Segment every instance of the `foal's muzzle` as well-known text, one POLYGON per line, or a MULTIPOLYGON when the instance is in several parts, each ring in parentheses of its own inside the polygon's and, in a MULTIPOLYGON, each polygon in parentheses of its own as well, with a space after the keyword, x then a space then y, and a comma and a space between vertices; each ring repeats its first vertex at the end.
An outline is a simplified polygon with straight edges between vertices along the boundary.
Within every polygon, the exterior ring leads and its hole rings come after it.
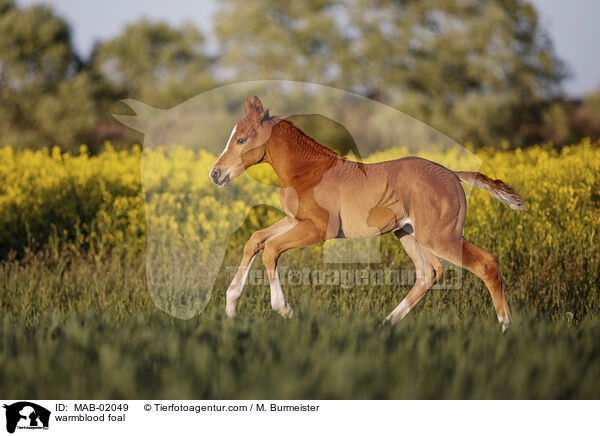
POLYGON ((228 184, 230 180, 230 178, 229 174, 225 175, 220 181, 221 175, 222 173, 220 169, 216 168, 213 168, 210 173, 210 177, 212 181, 215 185, 222 186, 228 184))

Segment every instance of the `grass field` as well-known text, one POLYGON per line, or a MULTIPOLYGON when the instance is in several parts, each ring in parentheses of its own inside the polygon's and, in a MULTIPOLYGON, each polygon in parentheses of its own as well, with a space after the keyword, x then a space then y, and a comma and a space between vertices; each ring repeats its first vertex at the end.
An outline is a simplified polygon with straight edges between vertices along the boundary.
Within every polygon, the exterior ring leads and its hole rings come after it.
MULTIPOLYGON (((189 321, 174 318, 155 308, 147 288, 144 255, 145 221, 139 181, 139 152, 119 153, 109 151, 98 157, 74 157, 0 149, 0 245, 4 259, 0 263, 0 397, 10 398, 446 398, 600 398, 600 259, 597 249, 600 226, 600 146, 585 141, 557 152, 547 146, 512 152, 483 153, 482 172, 515 185, 529 205, 529 212, 516 213, 480 192, 472 193, 465 233, 468 239, 499 256, 514 326, 502 335, 487 290, 477 278, 466 273, 459 290, 432 290, 407 318, 394 327, 380 323, 407 292, 409 286, 287 286, 284 290, 295 311, 295 319, 284 320, 270 310, 268 285, 248 285, 240 302, 238 320, 224 318, 224 295, 229 275, 220 272, 207 308, 189 321)), ((235 266, 241 255, 242 239, 277 216, 277 211, 259 209, 232 240, 225 262, 235 266)), ((388 234, 381 239, 382 264, 401 270, 413 268, 398 242, 388 234)), ((312 247, 283 254, 281 267, 320 266, 321 249, 312 247)), ((204 187, 180 183, 161 204, 176 207, 178 195, 204 187)), ((204 168, 214 157, 183 159, 190 168, 204 168)), ((264 268, 258 259, 252 270, 264 268)), ((353 265, 358 269, 373 268, 368 265, 353 265)), ((189 213, 178 222, 187 224, 189 213)))

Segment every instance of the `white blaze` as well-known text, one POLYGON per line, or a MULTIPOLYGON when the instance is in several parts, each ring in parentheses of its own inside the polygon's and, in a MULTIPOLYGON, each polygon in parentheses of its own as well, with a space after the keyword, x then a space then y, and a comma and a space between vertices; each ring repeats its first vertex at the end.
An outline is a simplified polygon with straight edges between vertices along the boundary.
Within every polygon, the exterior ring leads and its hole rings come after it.
POLYGON ((233 126, 233 128, 229 138, 226 144, 226 146, 224 150, 219 157, 220 158, 228 149, 230 143, 232 139, 236 132, 237 124, 233 126))
MULTIPOLYGON (((231 140, 235 134, 237 126, 237 123, 233 128, 229 138, 226 144, 226 147, 218 158, 217 161, 218 163, 218 161, 228 149, 231 140)), ((209 177, 215 167, 213 166, 209 172, 209 177)))

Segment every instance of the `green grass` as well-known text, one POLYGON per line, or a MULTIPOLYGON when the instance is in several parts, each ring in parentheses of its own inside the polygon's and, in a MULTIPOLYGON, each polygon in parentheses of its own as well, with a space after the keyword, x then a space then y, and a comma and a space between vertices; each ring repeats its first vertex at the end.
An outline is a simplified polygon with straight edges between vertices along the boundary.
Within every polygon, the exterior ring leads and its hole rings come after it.
POLYGON ((380 325, 375 317, 337 317, 325 312, 306 311, 303 305, 297 318, 289 321, 273 316, 257 319, 245 316, 234 322, 212 312, 193 321, 182 321, 157 313, 142 314, 123 321, 116 321, 110 316, 95 313, 69 316, 65 321, 49 314, 30 329, 15 328, 15 320, 8 316, 2 318, 0 340, 1 396, 13 398, 190 398, 212 399, 235 398, 335 399, 440 398, 598 398, 600 393, 600 321, 586 321, 576 327, 566 321, 555 323, 531 319, 518 319, 510 334, 501 334, 495 322, 472 317, 458 321, 452 311, 437 313, 427 310, 394 327, 380 325))
MULTIPOLYGON (((532 271, 517 264, 518 256, 500 255, 515 326, 506 334, 501 334, 487 290, 479 280, 466 272, 461 290, 432 290, 407 318, 395 326, 381 325, 382 320, 402 298, 409 287, 378 287, 288 286, 284 290, 297 315, 286 321, 270 310, 268 286, 248 286, 240 302, 238 320, 223 317, 227 275, 221 273, 207 309, 189 321, 175 319, 155 308, 146 287, 143 255, 119 253, 96 255, 64 252, 52 254, 40 252, 0 264, 0 397, 14 398, 345 398, 600 398, 600 326, 597 284, 587 276, 568 273, 573 264, 564 261, 562 253, 549 258, 532 271), (570 292, 564 283, 565 276, 581 293, 570 292)), ((395 268, 411 268, 396 240, 385 237, 381 245, 384 262, 395 268)), ((283 256, 282 265, 317 265, 314 259, 320 257, 309 249, 293 251, 283 256)), ((264 268, 258 260, 253 269, 264 268)), ((228 259, 234 264, 239 253, 228 259)))

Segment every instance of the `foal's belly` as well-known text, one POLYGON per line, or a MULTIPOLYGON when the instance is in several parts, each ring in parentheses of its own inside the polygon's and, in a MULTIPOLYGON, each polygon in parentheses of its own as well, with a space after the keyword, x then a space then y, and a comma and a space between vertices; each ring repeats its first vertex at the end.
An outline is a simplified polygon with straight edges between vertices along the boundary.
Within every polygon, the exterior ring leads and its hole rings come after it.
MULTIPOLYGON (((359 168, 356 164, 348 163, 332 169, 324 174, 319 184, 314 188, 314 198, 318 205, 329 213, 330 224, 335 222, 339 228, 333 229, 329 225, 328 232, 329 237, 362 238, 374 237, 393 231, 402 227, 407 223, 407 212, 405 206, 405 199, 396 182, 390 182, 389 164, 370 164, 359 168)), ((397 178, 394 172, 393 180, 397 178)))
POLYGON ((402 227, 410 221, 406 218, 397 216, 396 212, 389 208, 385 207, 375 207, 370 209, 350 208, 340 211, 340 236, 347 238, 365 238, 378 236, 395 230, 402 227))

